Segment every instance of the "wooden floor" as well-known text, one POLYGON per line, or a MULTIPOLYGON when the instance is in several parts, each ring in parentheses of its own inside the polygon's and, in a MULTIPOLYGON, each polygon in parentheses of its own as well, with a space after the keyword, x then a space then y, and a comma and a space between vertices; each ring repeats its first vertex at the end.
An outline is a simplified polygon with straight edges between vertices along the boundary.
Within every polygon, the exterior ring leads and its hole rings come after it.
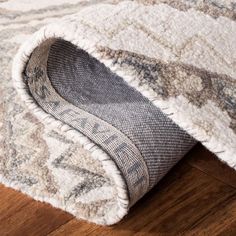
POLYGON ((103 227, 77 220, 69 214, 45 204, 37 202, 28 197, 13 190, 0 185, 0 236, 11 235, 9 236, 46 235, 54 236, 57 235, 76 235, 80 236, 87 235, 137 235, 221 235, 225 236, 236 235, 236 172, 219 162, 214 156, 204 149, 201 145, 197 145, 184 159, 173 168, 170 172, 155 188, 133 207, 125 219, 117 225, 110 227, 103 227))

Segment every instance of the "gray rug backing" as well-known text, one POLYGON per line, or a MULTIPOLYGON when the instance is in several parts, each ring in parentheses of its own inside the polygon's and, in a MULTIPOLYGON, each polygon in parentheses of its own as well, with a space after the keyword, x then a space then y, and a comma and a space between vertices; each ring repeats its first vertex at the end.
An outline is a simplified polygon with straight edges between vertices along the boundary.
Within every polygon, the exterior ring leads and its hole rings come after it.
MULTIPOLYGON (((50 43, 44 43, 44 45, 34 51, 29 62, 25 72, 31 94, 42 108, 47 112, 78 130, 99 146, 112 157, 124 176, 131 196, 137 185, 138 189, 132 198, 139 198, 156 184, 168 171, 172 167, 183 157, 196 142, 196 141, 174 123, 147 99, 137 91, 131 87, 120 77, 112 72, 103 64, 91 56, 86 52, 63 40, 57 40, 50 43), (110 144, 113 144, 112 149, 110 144)), ((134 202, 139 199, 133 199, 134 202)))

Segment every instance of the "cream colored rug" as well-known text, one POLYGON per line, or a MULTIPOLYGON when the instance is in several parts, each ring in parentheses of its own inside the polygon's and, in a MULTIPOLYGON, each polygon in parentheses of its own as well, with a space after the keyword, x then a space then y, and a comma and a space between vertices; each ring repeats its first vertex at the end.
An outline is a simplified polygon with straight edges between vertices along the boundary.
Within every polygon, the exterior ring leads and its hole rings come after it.
POLYGON ((0 2, 1 75, 0 90, 1 94, 0 115, 0 181, 6 185, 22 191, 37 200, 44 201, 69 212, 79 218, 105 225, 117 223, 139 199, 153 187, 198 141, 204 145, 220 159, 235 169, 236 158, 236 2, 223 0, 188 0, 174 1, 170 0, 142 1, 55 1, 55 3, 9 0, 0 2))

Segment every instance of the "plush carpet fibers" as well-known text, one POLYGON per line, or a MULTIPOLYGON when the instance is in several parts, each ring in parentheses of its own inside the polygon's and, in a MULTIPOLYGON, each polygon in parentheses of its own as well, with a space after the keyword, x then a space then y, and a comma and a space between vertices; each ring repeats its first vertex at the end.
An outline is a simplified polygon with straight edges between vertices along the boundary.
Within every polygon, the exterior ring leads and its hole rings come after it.
POLYGON ((86 2, 73 1, 65 6, 63 1, 58 1, 56 6, 23 4, 13 9, 13 0, 0 3, 0 10, 6 13, 2 16, 1 37, 6 38, 3 45, 4 53, 1 60, 5 73, 1 81, 3 96, 1 119, 3 128, 0 150, 0 172, 1 182, 30 195, 37 200, 48 202, 81 218, 100 224, 108 225, 118 222, 139 199, 147 192, 199 141, 231 167, 235 167, 236 159, 236 42, 235 5, 233 1, 171 1, 167 0, 147 1, 126 1, 97 4, 92 1, 86 2), (12 81, 9 77, 9 63, 22 39, 26 39, 15 57, 12 68, 12 81), (41 27, 42 14, 44 23, 50 23, 29 37, 28 34, 41 27), (17 10, 22 8, 24 14, 20 16, 17 10), (81 10, 81 5, 92 5, 81 10), (35 8, 32 14, 27 8, 35 8), (62 19, 53 19, 53 14, 58 17, 62 19), (67 15, 78 10, 77 14, 67 15))

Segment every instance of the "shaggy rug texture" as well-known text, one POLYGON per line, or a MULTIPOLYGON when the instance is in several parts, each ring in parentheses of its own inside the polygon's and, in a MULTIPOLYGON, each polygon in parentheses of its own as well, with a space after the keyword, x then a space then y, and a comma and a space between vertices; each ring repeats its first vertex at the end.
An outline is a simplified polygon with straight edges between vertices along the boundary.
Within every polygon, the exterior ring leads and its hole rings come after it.
POLYGON ((48 202, 54 206, 65 210, 82 219, 105 225, 114 224, 123 218, 131 207, 147 192, 199 141, 231 167, 236 168, 236 4, 234 0, 187 0, 97 1, 61 0, 54 3, 29 1, 0 1, 1 76, 0 85, 1 98, 0 109, 0 181, 6 185, 19 190, 38 200, 48 202), (12 77, 10 72, 12 66, 12 77))

